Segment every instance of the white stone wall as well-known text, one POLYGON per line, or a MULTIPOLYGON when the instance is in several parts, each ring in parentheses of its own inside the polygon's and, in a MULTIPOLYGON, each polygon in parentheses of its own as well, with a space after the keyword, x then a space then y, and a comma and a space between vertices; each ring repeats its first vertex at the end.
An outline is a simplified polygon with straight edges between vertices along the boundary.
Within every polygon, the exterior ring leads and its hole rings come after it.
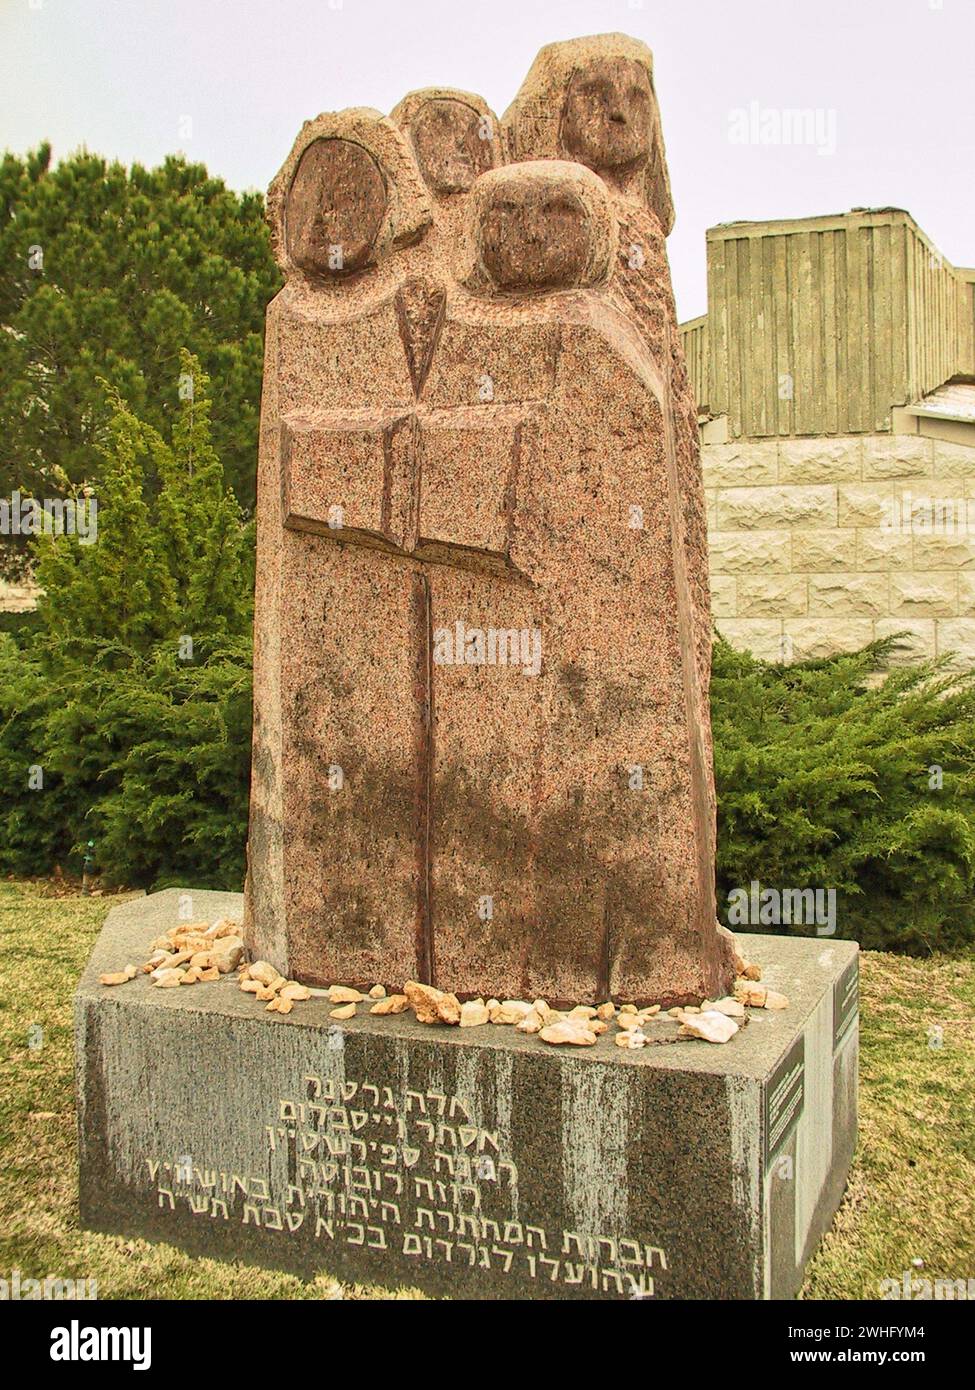
POLYGON ((800 659, 860 647, 871 639, 904 630, 911 634, 906 659, 954 651, 965 665, 975 665, 975 447, 915 436, 884 435, 703 444, 702 460, 708 507, 713 618, 719 631, 732 643, 769 660, 800 659))
POLYGON ((37 606, 38 588, 31 583, 15 584, 0 579, 0 612, 21 612, 33 609, 37 606))

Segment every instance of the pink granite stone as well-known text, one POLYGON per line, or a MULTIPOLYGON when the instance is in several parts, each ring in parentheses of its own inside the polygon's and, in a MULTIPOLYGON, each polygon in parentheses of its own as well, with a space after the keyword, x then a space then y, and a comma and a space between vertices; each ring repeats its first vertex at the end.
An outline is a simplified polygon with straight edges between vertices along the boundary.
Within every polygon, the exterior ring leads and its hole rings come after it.
POLYGON ((706 507, 701 472, 697 409, 681 347, 666 250, 666 237, 673 228, 674 214, 660 115, 654 88, 652 52, 643 42, 616 33, 552 43, 541 50, 502 121, 502 141, 508 160, 573 159, 600 173, 612 195, 619 224, 618 256, 610 292, 638 330, 667 381, 672 433, 680 483, 687 578, 694 617, 694 639, 700 689, 705 705, 699 717, 708 782, 712 836, 716 817, 710 723, 707 701, 710 679, 712 632, 708 567, 706 507))
MULTIPOLYGON (((619 286, 619 196, 589 167, 552 157, 497 168, 497 148, 472 144, 490 115, 476 97, 439 90, 406 98, 390 120, 366 110, 321 117, 306 126, 269 197, 274 243, 288 283, 269 309, 259 475, 254 764, 245 931, 250 949, 308 982, 400 985, 412 977, 465 996, 677 1002, 725 992, 733 975, 730 949, 715 925, 707 698, 699 654, 702 601, 697 540, 689 538, 685 482, 698 466, 678 437, 670 339, 656 340, 619 286)), ((656 128, 652 86, 628 68, 598 69, 598 90, 630 92, 638 118, 656 128)), ((656 252, 651 274, 657 300, 668 303, 666 259, 656 252)), ((573 146, 587 145, 586 93, 573 114, 573 146)))

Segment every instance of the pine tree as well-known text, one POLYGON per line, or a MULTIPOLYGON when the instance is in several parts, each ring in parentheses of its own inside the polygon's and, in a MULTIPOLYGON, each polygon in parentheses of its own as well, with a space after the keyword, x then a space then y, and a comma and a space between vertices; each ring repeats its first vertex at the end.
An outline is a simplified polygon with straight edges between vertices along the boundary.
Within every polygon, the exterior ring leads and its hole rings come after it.
POLYGON ((199 654, 221 638, 248 634, 251 620, 251 529, 244 524, 241 508, 225 481, 223 467, 211 440, 210 382, 195 356, 185 351, 180 356, 182 395, 169 442, 151 425, 137 417, 115 390, 103 382, 110 418, 99 471, 100 485, 83 502, 96 509, 97 540, 88 546, 68 536, 42 535, 36 546, 36 575, 42 590, 38 616, 58 661, 104 643, 142 655, 164 640, 199 654), (149 496, 147 473, 157 480, 158 493, 149 496))
MULTIPOLYGON (((179 410, 180 352, 189 348, 220 387, 212 407, 212 437, 226 477, 246 511, 253 507, 264 311, 278 284, 259 194, 236 195, 200 166, 170 157, 159 169, 126 168, 82 151, 52 168, 47 145, 22 159, 9 154, 0 161, 0 431, 5 442, 0 461, 0 496, 19 489, 24 493, 56 497, 85 482, 98 486, 99 449, 106 441, 111 409, 97 381, 107 379, 139 418, 165 435, 179 410)), ((24 559, 12 546, 4 546, 0 559, 10 569, 24 559)), ((149 464, 148 492, 158 487, 149 464)))
POLYGON ((890 668, 893 638, 854 652, 788 666, 764 663, 719 641, 715 647, 711 696, 719 815, 717 869, 719 915, 733 890, 758 882, 765 888, 835 890, 837 910, 836 934, 875 948, 921 952, 970 945, 975 939, 975 673, 954 668, 949 658, 890 668))
POLYGON ((84 503, 97 508, 95 543, 82 545, 69 536, 41 535, 35 546, 35 574, 42 591, 38 607, 40 622, 49 639, 46 646, 55 667, 72 658, 85 660, 92 647, 109 645, 143 654, 170 629, 175 598, 171 576, 145 494, 145 459, 159 435, 135 416, 112 388, 106 387, 106 399, 113 412, 105 441, 100 447, 99 487, 84 503))
POLYGON ((71 534, 45 534, 36 541, 36 573, 43 588, 39 632, 19 650, 11 637, 0 635, 0 769, 6 793, 0 812, 0 866, 18 872, 43 873, 67 855, 77 868, 82 847, 91 838, 106 879, 149 887, 171 881, 238 888, 242 879, 250 757, 252 537, 211 440, 209 382, 196 357, 184 351, 180 360, 183 389, 169 440, 137 414, 105 383, 108 422, 99 471, 96 541, 84 546, 71 534))

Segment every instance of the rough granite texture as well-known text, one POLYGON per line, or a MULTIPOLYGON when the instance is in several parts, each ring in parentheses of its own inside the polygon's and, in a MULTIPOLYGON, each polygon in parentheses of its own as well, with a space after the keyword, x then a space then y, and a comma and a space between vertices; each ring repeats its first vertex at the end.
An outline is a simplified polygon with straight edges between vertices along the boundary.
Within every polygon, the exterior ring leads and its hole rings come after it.
MULTIPOLYGON (((606 1036, 589 1049, 556 1048, 501 1026, 465 1029, 417 1025, 411 1014, 334 1023, 324 998, 298 1004, 290 1016, 270 1015, 229 976, 213 984, 159 991, 144 976, 116 989, 98 985, 98 974, 143 960, 150 939, 176 922, 180 895, 172 889, 112 909, 76 995, 81 1220, 90 1229, 166 1241, 203 1255, 394 1287, 407 1285, 452 1298, 790 1298, 842 1195, 856 1134, 856 947, 852 942, 739 936, 747 955, 764 963, 764 980, 791 998, 784 1013, 753 1012, 748 1026, 724 1047, 693 1041, 626 1052, 606 1036)), ((239 917, 241 896, 193 892, 188 907, 194 918, 239 917)))
POLYGON ((553 43, 542 49, 502 121, 502 139, 510 160, 574 159, 596 171, 606 181, 619 225, 618 255, 609 293, 637 327, 667 384, 677 478, 702 708, 699 721, 713 835, 716 815, 708 696, 710 676, 712 633, 707 553, 707 512, 701 473, 697 402, 686 369, 666 251, 666 237, 673 227, 674 216, 659 109, 654 90, 652 53, 645 44, 619 33, 553 43))
POLYGON ((258 494, 254 749, 246 934, 251 950, 306 981, 428 981, 457 994, 676 1002, 725 992, 733 974, 729 948, 716 929, 713 883, 714 809, 707 696, 707 571, 699 464, 692 444, 663 238, 672 218, 649 50, 619 35, 544 49, 511 111, 528 115, 533 84, 566 116, 561 146, 529 119, 506 115, 502 139, 481 99, 442 88, 410 95, 389 118, 362 108, 307 123, 268 196, 274 244, 288 283, 268 310, 258 494), (635 269, 620 260, 620 225, 645 258, 635 269))

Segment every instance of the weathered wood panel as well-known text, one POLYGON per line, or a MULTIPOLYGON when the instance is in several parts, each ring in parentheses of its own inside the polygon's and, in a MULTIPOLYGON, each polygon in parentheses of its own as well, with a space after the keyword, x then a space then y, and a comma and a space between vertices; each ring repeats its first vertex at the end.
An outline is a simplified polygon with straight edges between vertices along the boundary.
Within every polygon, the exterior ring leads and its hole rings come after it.
POLYGON ((686 360, 690 383, 700 410, 707 410, 709 393, 708 378, 708 315, 703 315, 680 326, 681 342, 686 360))
POLYGON ((908 213, 894 208, 795 221, 727 224, 708 230, 708 315, 682 327, 683 342, 698 403, 713 415, 727 415, 730 437, 766 437, 877 432, 890 429, 892 407, 916 400, 957 373, 975 371, 975 271, 959 271, 943 259, 908 213))

